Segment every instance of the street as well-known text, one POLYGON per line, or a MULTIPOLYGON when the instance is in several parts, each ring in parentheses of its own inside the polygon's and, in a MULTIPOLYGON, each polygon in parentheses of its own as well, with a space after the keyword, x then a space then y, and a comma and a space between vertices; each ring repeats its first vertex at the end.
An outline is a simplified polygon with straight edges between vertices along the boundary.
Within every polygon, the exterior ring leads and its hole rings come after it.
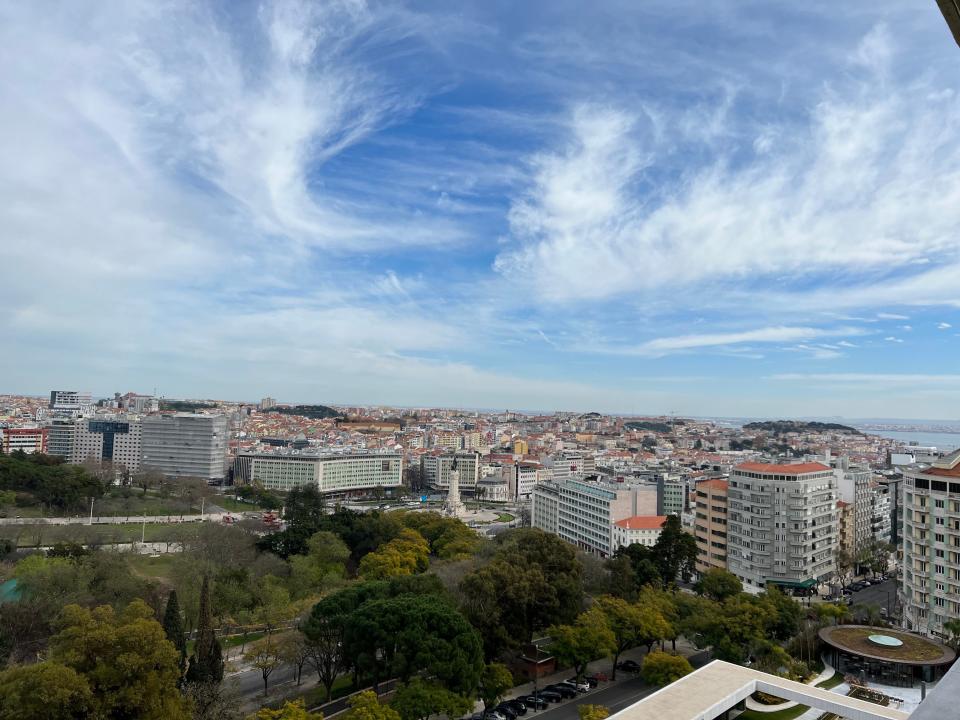
MULTIPOLYGON (((517 720, 530 720, 534 718, 545 720, 579 720, 578 705, 585 704, 598 704, 607 707, 611 714, 615 713, 635 703, 659 689, 645 683, 637 676, 611 683, 604 683, 598 688, 575 698, 559 703, 541 711, 528 711, 527 715, 517 720)), ((710 652, 702 651, 687 658, 695 669, 700 667, 710 661, 710 652)))
POLYGON ((886 609, 891 615, 895 615, 897 580, 893 579, 889 579, 877 585, 872 585, 852 595, 852 604, 872 604, 886 609))

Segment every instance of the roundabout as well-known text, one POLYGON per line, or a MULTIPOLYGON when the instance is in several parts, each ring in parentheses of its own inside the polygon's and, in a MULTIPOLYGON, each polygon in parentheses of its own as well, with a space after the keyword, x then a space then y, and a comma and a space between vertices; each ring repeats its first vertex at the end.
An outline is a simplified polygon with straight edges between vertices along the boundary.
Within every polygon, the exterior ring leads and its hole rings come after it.
POLYGON ((899 630, 858 625, 839 625, 822 628, 819 632, 819 637, 827 647, 827 652, 832 664, 839 672, 895 686, 911 687, 918 681, 930 682, 940 678, 956 659, 956 653, 950 648, 932 639, 899 630))

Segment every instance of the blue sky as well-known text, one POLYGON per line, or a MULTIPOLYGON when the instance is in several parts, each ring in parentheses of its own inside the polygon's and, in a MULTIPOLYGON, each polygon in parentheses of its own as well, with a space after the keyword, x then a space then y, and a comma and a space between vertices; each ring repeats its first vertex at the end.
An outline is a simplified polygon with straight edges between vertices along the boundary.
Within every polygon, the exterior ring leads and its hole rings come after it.
POLYGON ((131 0, 123 3, 0 3, 0 336, 3 391, 43 393, 51 388, 153 391, 169 396, 370 404, 429 405, 739 416, 960 417, 960 54, 933 2, 702 3, 685 0, 610 2, 164 2, 131 0))

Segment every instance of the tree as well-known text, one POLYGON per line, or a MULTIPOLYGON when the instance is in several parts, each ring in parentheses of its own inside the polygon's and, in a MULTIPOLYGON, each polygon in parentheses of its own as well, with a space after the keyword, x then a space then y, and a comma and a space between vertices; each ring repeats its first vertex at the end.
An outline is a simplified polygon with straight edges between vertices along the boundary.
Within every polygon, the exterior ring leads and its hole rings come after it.
POLYGON ((171 590, 167 601, 162 625, 167 638, 177 650, 179 658, 178 665, 181 678, 186 670, 186 641, 176 590, 171 590))
POLYGON ((302 633, 298 629, 281 635, 277 639, 280 650, 280 654, 284 662, 296 668, 297 685, 301 685, 301 678, 303 666, 307 663, 311 655, 311 649, 302 633))
POLYGON ((298 607, 292 603, 289 592, 281 579, 275 576, 268 574, 256 581, 253 587, 253 592, 256 608, 253 614, 255 621, 263 625, 268 634, 272 634, 278 627, 295 616, 298 611, 298 607))
POLYGON ((255 720, 323 720, 323 714, 307 712, 303 699, 298 699, 294 701, 286 701, 281 708, 275 710, 267 708, 263 708, 258 711, 254 717, 255 720))
POLYGON ((619 548, 614 555, 614 560, 623 557, 629 561, 632 576, 635 584, 634 591, 648 585, 660 585, 662 581, 659 569, 655 561, 652 548, 637 543, 619 548))
POLYGON ((513 676, 505 665, 498 663, 490 663, 485 666, 480 678, 479 689, 479 695, 484 704, 485 711, 496 705, 504 692, 514 686, 513 676))
POLYGON ((636 600, 638 584, 636 575, 629 557, 623 554, 617 554, 606 561, 606 566, 609 573, 609 586, 610 594, 631 601, 636 600))
POLYGON ((642 665, 641 674, 645 682, 657 686, 665 686, 692 672, 693 668, 685 657, 660 651, 653 651, 645 656, 642 665))
POLYGON ((324 617, 322 613, 316 613, 316 606, 304 629, 307 645, 308 660, 316 671, 319 679, 325 689, 327 702, 331 699, 332 686, 344 665, 343 643, 344 629, 343 619, 324 617))
POLYGON ((593 660, 614 652, 616 648, 616 639, 608 624, 605 616, 600 607, 594 606, 579 616, 573 624, 569 625, 554 626, 547 630, 553 641, 550 649, 558 659, 572 666, 578 678, 582 676, 588 663, 593 660))
POLYGON ((694 572, 697 550, 695 537, 683 529, 680 518, 675 515, 668 515, 655 544, 653 548, 653 558, 663 582, 669 585, 675 584, 678 575, 687 583, 694 572))
POLYGON ((424 572, 429 565, 429 545, 424 537, 414 530, 402 529, 398 537, 390 541, 377 550, 366 555, 360 562, 359 573, 361 577, 369 579, 381 579, 401 575, 407 575, 424 572))
POLYGON ((83 720, 89 716, 93 706, 93 698, 88 681, 73 669, 64 665, 47 661, 32 665, 16 666, 0 673, 0 717, 10 720, 83 720))
POLYGON ((835 564, 838 577, 841 583, 845 583, 848 578, 854 566, 855 560, 852 554, 845 548, 838 547, 835 556, 835 564))
POLYGON ((821 603, 814 606, 817 617, 821 620, 832 620, 834 625, 839 624, 839 622, 850 616, 850 611, 846 606, 834 603, 821 603))
POLYGON ((381 705, 376 694, 372 691, 367 690, 356 694, 348 701, 348 710, 341 716, 343 720, 401 720, 396 710, 388 706, 381 705))
POLYGON ((943 623, 943 628, 948 634, 947 644, 955 650, 960 650, 960 619, 954 618, 943 623))
POLYGON ((209 603, 209 582, 208 577, 204 576, 200 592, 199 611, 196 641, 193 654, 190 659, 186 677, 187 681, 197 683, 209 682, 218 683, 222 681, 224 671, 221 647, 213 629, 212 615, 209 603))
POLYGON ((284 654, 277 638, 270 634, 255 643, 251 647, 244 655, 244 660, 260 671, 264 685, 264 697, 268 696, 268 683, 270 675, 284 662, 284 654))
POLYGON ((350 550, 338 535, 328 531, 320 531, 311 536, 307 543, 307 555, 295 555, 290 558, 290 586, 295 597, 304 597, 321 592, 337 585, 343 580, 350 555, 350 550))
POLYGON ((437 683, 427 682, 420 678, 415 678, 399 687, 390 705, 396 710, 402 720, 425 720, 435 714, 443 714, 450 718, 458 718, 471 710, 473 703, 470 699, 446 689, 437 683))
POLYGON ((700 578, 694 586, 697 593, 721 602, 727 598, 738 594, 743 591, 741 582, 732 572, 719 568, 709 568, 700 578))
POLYGON ((669 631, 666 621, 655 606, 634 604, 612 596, 603 596, 597 600, 596 606, 600 609, 614 638, 612 649, 613 662, 612 679, 616 679, 616 666, 622 652, 650 638, 665 637, 669 631))
POLYGON ((759 601, 765 604, 772 612, 772 619, 765 627, 766 633, 778 640, 785 641, 792 637, 798 632, 803 611, 799 603, 774 586, 770 586, 758 596, 759 601))
POLYGON ((177 651, 167 639, 162 626, 154 618, 154 611, 140 599, 128 605, 118 616, 110 606, 103 606, 90 610, 72 604, 63 608, 59 622, 61 630, 51 639, 49 660, 67 667, 86 678, 91 693, 92 718, 118 719, 134 717, 146 720, 187 720, 188 711, 177 686, 179 677, 177 651))
POLYGON ((609 708, 603 705, 589 704, 582 704, 577 706, 578 712, 579 720, 605 720, 610 714, 609 708))

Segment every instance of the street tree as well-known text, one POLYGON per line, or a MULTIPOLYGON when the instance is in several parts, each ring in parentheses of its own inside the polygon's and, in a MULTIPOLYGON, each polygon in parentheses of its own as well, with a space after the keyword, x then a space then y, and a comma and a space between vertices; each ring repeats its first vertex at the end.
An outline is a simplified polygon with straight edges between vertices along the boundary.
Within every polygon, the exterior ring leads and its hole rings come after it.
POLYGON ((285 662, 283 649, 278 637, 268 635, 253 644, 244 655, 244 660, 261 672, 264 688, 263 693, 265 698, 268 694, 268 684, 270 675, 285 662))
POLYGON ((380 703, 376 694, 372 691, 367 690, 356 694, 348 701, 348 710, 341 715, 342 720, 401 720, 396 710, 380 703))
POLYGON ((262 708, 253 716, 255 720, 323 720, 323 714, 308 712, 305 706, 303 699, 298 699, 293 701, 287 701, 278 709, 262 708))
POLYGON ((572 666, 578 678, 582 677, 589 662, 617 651, 616 638, 608 623, 603 610, 595 605, 577 617, 573 624, 553 626, 547 631, 552 639, 551 651, 558 659, 572 666))
POLYGON ((652 638, 662 638, 668 634, 667 624, 657 608, 653 606, 630 603, 622 599, 608 595, 598 598, 595 606, 601 611, 614 638, 611 654, 613 661, 612 679, 616 679, 616 667, 622 652, 652 638))
POLYGON ((490 709, 498 703, 504 692, 508 690, 514 686, 513 676, 507 667, 500 663, 488 663, 484 668, 480 676, 479 689, 479 695, 484 704, 485 709, 490 709))
POLYGON ((187 682, 200 683, 218 683, 222 681, 224 668, 220 643, 215 634, 210 606, 209 589, 209 579, 204 575, 200 592, 198 626, 194 652, 191 656, 186 676, 187 682))
POLYGON ((579 720, 605 720, 610 714, 610 710, 605 706, 597 704, 582 704, 577 706, 579 720))
POLYGON ((732 573, 721 568, 710 568, 703 573, 694 587, 697 593, 708 597, 716 601, 722 601, 743 591, 741 580, 732 573))
POLYGON ((307 643, 307 653, 308 661, 314 668, 326 692, 326 701, 330 700, 334 682, 345 664, 343 649, 344 619, 339 617, 326 617, 313 611, 304 628, 304 633, 307 643))
POLYGON ((687 659, 683 656, 659 651, 653 651, 644 657, 641 670, 641 675, 646 683, 657 686, 665 686, 677 680, 693 671, 692 667, 687 659))
POLYGON ((679 576, 684 582, 688 582, 694 570, 697 553, 696 541, 694 536, 684 530, 680 519, 676 514, 667 516, 657 540, 652 549, 653 561, 657 566, 662 582, 666 585, 674 585, 679 576))
POLYGON ((440 714, 445 715, 449 718, 458 718, 470 711, 474 702, 469 698, 455 693, 434 682, 428 682, 420 678, 414 678, 397 689, 390 706, 396 710, 402 720, 427 720, 430 716, 440 714))
POLYGON ((297 629, 277 636, 277 641, 280 648, 280 653, 284 663, 296 667, 296 677, 297 685, 300 686, 303 667, 310 660, 311 650, 304 635, 297 629))

